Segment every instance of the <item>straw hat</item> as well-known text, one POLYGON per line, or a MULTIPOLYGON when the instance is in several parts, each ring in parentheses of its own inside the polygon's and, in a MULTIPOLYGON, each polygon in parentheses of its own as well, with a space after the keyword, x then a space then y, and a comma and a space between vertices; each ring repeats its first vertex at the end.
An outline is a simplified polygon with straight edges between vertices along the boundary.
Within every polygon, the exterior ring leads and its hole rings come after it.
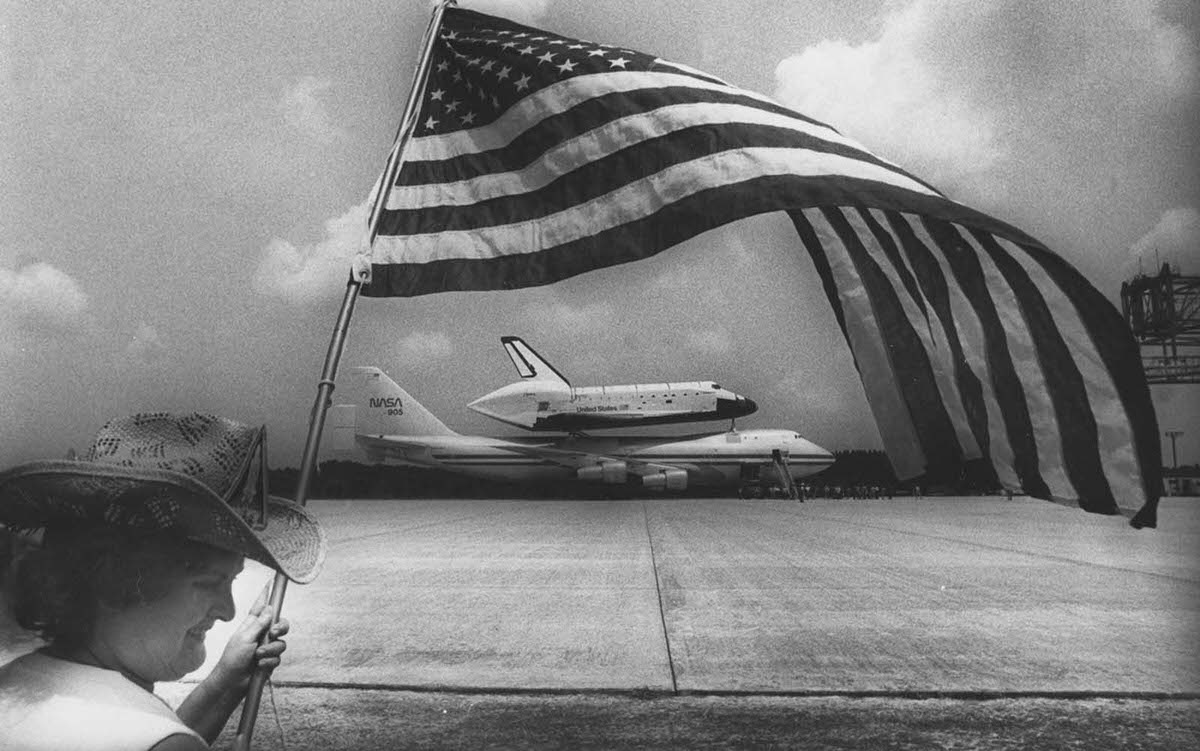
POLYGON ((0 523, 19 530, 69 524, 124 526, 185 538, 238 553, 278 570, 298 584, 314 580, 326 555, 326 536, 316 521, 301 505, 266 495, 265 430, 211 415, 152 413, 114 419, 100 430, 84 459, 33 462, 0 472, 0 523))

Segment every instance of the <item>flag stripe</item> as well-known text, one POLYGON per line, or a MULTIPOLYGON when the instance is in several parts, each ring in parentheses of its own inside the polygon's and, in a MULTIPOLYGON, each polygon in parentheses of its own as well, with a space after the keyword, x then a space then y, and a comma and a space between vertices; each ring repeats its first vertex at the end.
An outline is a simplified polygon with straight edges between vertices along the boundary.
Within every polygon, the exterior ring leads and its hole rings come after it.
POLYGON ((932 316, 913 274, 899 251, 897 238, 890 233, 884 214, 861 210, 849 217, 877 260, 881 271, 895 288, 900 312, 905 316, 912 331, 919 341, 922 355, 927 362, 940 404, 951 424, 960 454, 960 461, 982 458, 982 454, 958 386, 959 363, 940 320, 932 316))
MULTIPOLYGON (((788 215, 797 231, 803 245, 813 262, 824 291, 829 301, 837 323, 847 344, 850 345, 850 341, 844 312, 839 298, 838 289, 833 277, 832 269, 819 239, 803 211, 787 211, 788 215)), ((856 370, 861 371, 855 358, 856 370)), ((853 357, 853 346, 850 351, 853 357)))
POLYGON ((970 242, 958 229, 954 228, 955 234, 970 250, 980 269, 998 315, 1003 324, 1002 330, 1022 387, 1031 422, 1033 442, 1038 471, 1048 489, 1048 498, 1057 501, 1068 497, 1071 491, 1071 484, 1064 467, 1063 449, 1057 424, 1058 416, 1046 379, 1047 375, 1039 358, 1033 332, 1027 327, 1015 291, 1008 287, 1002 275, 988 256, 970 242))
MULTIPOLYGON (((1004 407, 996 383, 1009 383, 1005 372, 992 372, 989 332, 995 332, 984 325, 979 313, 958 280, 946 257, 930 235, 920 217, 907 217, 891 212, 891 221, 931 300, 940 302, 935 307, 945 318, 946 331, 954 331, 951 341, 961 350, 960 381, 965 408, 973 420, 972 425, 978 444, 990 458, 998 480, 1014 491, 1026 486, 1017 471, 1016 456, 1009 435, 1013 428, 1008 419, 1012 412, 1004 407)), ((1026 407, 1022 401, 1015 409, 1022 410, 1026 407)))
POLYGON ((900 477, 910 477, 924 473, 927 459, 900 385, 889 360, 879 321, 874 312, 869 295, 837 231, 820 210, 808 210, 801 212, 792 212, 794 223, 801 219, 807 223, 809 236, 814 238, 815 248, 809 250, 821 254, 828 260, 831 279, 838 293, 831 303, 842 308, 846 336, 889 458, 900 477))
POLYGON ((859 144, 806 121, 799 121, 777 105, 773 110, 743 97, 707 90, 698 98, 692 90, 674 88, 607 95, 581 104, 566 113, 549 116, 528 127, 504 147, 469 153, 445 160, 419 161, 409 158, 389 197, 389 207, 399 209, 419 205, 459 204, 473 195, 485 198, 516 194, 533 187, 542 187, 549 179, 534 182, 544 171, 556 176, 623 149, 679 131, 705 125, 723 126, 733 123, 762 127, 767 139, 760 144, 747 133, 719 126, 707 132, 709 150, 719 143, 723 149, 747 145, 787 145, 837 153, 882 166, 935 194, 933 187, 870 153, 859 144))
POLYGON ((958 393, 964 416, 980 455, 987 456, 990 444, 988 408, 984 402, 983 384, 968 362, 966 354, 972 352, 971 341, 979 341, 978 319, 970 329, 971 319, 962 320, 961 315, 956 317, 950 302, 950 292, 946 279, 928 247, 918 240, 906 218, 895 211, 887 211, 882 213, 887 227, 904 254, 904 260, 897 264, 906 263, 924 299, 940 325, 954 372, 955 389, 958 393), (967 335, 966 331, 977 332, 973 336, 967 335), (967 342, 961 340, 960 335, 966 335, 967 342))
MULTIPOLYGON (((859 337, 851 344, 854 351, 862 350, 864 331, 879 338, 870 344, 883 354, 892 373, 890 382, 908 409, 903 420, 894 413, 879 416, 883 432, 890 433, 886 441, 895 445, 919 437, 927 455, 949 457, 936 466, 910 464, 901 470, 903 477, 925 474, 942 480, 966 459, 981 457, 976 433, 987 435, 986 406, 978 403, 975 408, 984 418, 971 425, 954 382, 955 360, 965 369, 960 347, 952 349, 940 324, 931 324, 907 265, 901 259, 893 238, 873 216, 862 210, 844 215, 828 208, 814 222, 820 226, 822 220, 831 226, 822 235, 836 237, 836 242, 820 241, 807 222, 793 219, 817 266, 845 334, 846 324, 842 315, 843 304, 857 315, 855 300, 842 297, 829 264, 838 269, 841 282, 853 297, 860 286, 871 308, 869 325, 859 325, 859 337)), ((874 386, 879 392, 888 389, 888 384, 874 386)), ((978 393, 978 379, 970 375, 978 393)))
POLYGON ((856 230, 838 208, 825 208, 821 212, 840 240, 840 249, 846 253, 863 289, 875 323, 875 333, 882 338, 880 344, 913 430, 926 455, 928 465, 923 469, 931 481, 953 480, 963 460, 963 452, 955 437, 955 430, 937 386, 937 380, 929 361, 928 352, 904 312, 897 294, 879 266, 870 256, 856 230))
MULTIPOLYGON (((1104 479, 1099 454, 1096 422, 1087 399, 1083 379, 1054 320, 1049 307, 1021 266, 999 246, 995 239, 984 233, 972 232, 973 239, 987 255, 1013 295, 1017 313, 1034 348, 1033 359, 1046 386, 1053 421, 1047 419, 1046 434, 1039 436, 1039 445, 1044 452, 1049 445, 1061 452, 1065 477, 1069 484, 1058 493, 1058 499, 1068 502, 1077 499, 1082 508, 1099 513, 1118 513, 1111 491, 1104 479)), ((1057 456, 1051 460, 1057 466, 1057 456)))
MULTIPOLYGON (((688 76, 655 72, 611 72, 577 77, 558 82, 525 97, 488 125, 434 136, 419 136, 412 139, 406 159, 410 163, 449 160, 507 148, 534 124, 570 112, 574 118, 574 110, 592 99, 601 98, 618 107, 615 113, 593 115, 598 121, 584 121, 588 128, 623 114, 674 103, 671 93, 691 93, 690 101, 704 101, 706 97, 715 97, 713 101, 735 102, 789 115, 809 131, 830 140, 861 147, 829 126, 788 109, 767 97, 744 90, 731 89, 720 84, 700 81, 688 76), (639 90, 666 92, 667 100, 646 102, 634 97, 639 90), (638 106, 632 110, 626 105, 638 106)), ((571 131, 582 132, 587 128, 571 127, 571 131)))
POLYGON ((953 279, 979 320, 983 337, 983 349, 993 389, 1001 406, 1009 443, 1014 452, 1014 468, 1026 492, 1039 497, 1048 497, 1049 489, 1039 467, 1039 454, 1034 438, 1033 420, 1023 387, 1000 314, 993 300, 978 258, 952 226, 948 223, 924 217, 919 225, 938 252, 937 257, 945 262, 953 279))
MULTIPOLYGON (((856 203, 873 207, 908 210, 927 205, 929 213, 959 216, 972 213, 963 206, 874 181, 879 168, 844 159, 845 174, 829 172, 836 157, 813 159, 811 154, 783 149, 747 149, 701 157, 621 187, 595 199, 539 219, 480 228, 413 235, 394 234, 385 214, 380 223, 384 227, 373 249, 374 263, 414 263, 451 258, 482 259, 501 254, 521 254, 558 246, 658 213, 668 204, 697 195, 707 195, 720 202, 735 203, 742 211, 724 214, 731 220, 768 211, 799 207, 856 203)), ((690 236, 716 225, 700 221, 690 236)), ((660 245, 642 257, 663 249, 660 245)))
MULTIPOLYGON (((874 239, 877 247, 886 259, 893 275, 901 284, 912 304, 916 306, 920 315, 924 320, 924 327, 930 326, 929 312, 923 295, 912 272, 902 258, 896 240, 880 220, 869 211, 861 209, 858 212, 866 229, 874 239)), ((914 320, 915 327, 922 325, 914 320)))
POLYGON ((1131 499, 1141 498, 1144 490, 1142 474, 1134 448, 1137 442, 1137 437, 1122 405, 1112 376, 1077 310, 1063 290, 1052 282, 1041 266, 1022 248, 1000 240, 1000 245, 1018 262, 1054 312, 1054 321, 1068 343, 1068 349, 1084 381, 1087 401, 1096 419, 1097 437, 1101 468, 1118 506, 1124 511, 1137 511, 1130 505, 1131 499))
MULTIPOLYGON (((363 291, 370 296, 415 296, 448 289, 465 290, 512 289, 547 284, 590 270, 646 258, 702 232, 752 214, 784 207, 788 195, 800 195, 796 177, 761 177, 738 185, 695 193, 664 206, 660 211, 552 246, 540 246, 536 222, 526 226, 527 235, 503 238, 522 251, 485 258, 450 257, 430 262, 386 262, 394 254, 398 260, 415 238, 379 237, 374 247, 371 282, 363 291)), ((815 201, 829 186, 808 186, 815 201)), ((845 190, 853 191, 853 181, 848 181, 845 190)), ((428 242, 436 242, 437 236, 429 236, 428 242)))
POLYGON ((724 86, 731 86, 728 82, 718 77, 684 64, 665 60, 657 58, 649 70, 657 72, 667 68, 682 72, 707 82, 718 84, 724 86))
POLYGON ((1133 427, 1135 437, 1133 447, 1139 457, 1146 497, 1153 510, 1162 491, 1161 476, 1162 458, 1161 445, 1149 388, 1145 379, 1140 350, 1119 312, 1074 269, 1063 260, 1041 247, 1028 245, 1022 241, 1021 245, 1068 297, 1081 317, 1093 343, 1112 377, 1126 417, 1133 427))
POLYGON ((989 431, 989 424, 999 425, 999 409, 993 409, 994 395, 988 390, 989 401, 985 401, 984 387, 976 371, 984 372, 982 358, 977 355, 972 341, 982 341, 977 319, 962 307, 953 308, 946 278, 929 248, 917 238, 908 219, 897 212, 884 212, 886 224, 904 253, 904 257, 921 292, 938 321, 948 352, 947 356, 954 375, 955 388, 963 414, 972 438, 972 443, 963 442, 966 457, 987 456, 992 443, 989 431), (973 444, 978 454, 969 449, 973 444))
MULTIPOLYGON (((713 139, 714 128, 700 126, 598 158, 577 169, 565 164, 566 174, 548 165, 531 168, 530 185, 526 186, 519 175, 455 185, 454 196, 435 188, 419 189, 430 202, 425 208, 397 209, 391 198, 380 219, 381 233, 415 235, 438 231, 460 231, 521 222, 562 213, 616 193, 615 202, 628 203, 634 199, 620 197, 650 191, 664 191, 666 201, 688 189, 701 189, 765 174, 806 176, 817 180, 832 175, 844 175, 921 192, 924 186, 896 177, 885 167, 841 154, 810 149, 798 150, 789 143, 796 137, 777 129, 745 128, 747 140, 732 144, 736 147, 696 158, 697 147, 713 139), (528 187, 536 189, 510 195, 497 191, 524 190, 528 187), (462 211, 462 204, 474 204, 471 211, 462 211)), ((643 201, 644 208, 652 209, 654 205, 643 201)))

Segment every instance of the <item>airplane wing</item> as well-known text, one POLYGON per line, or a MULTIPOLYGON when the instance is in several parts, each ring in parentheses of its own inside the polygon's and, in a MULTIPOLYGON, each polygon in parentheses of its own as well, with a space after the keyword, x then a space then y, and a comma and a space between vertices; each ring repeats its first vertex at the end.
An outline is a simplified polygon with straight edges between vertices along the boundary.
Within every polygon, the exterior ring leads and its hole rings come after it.
POLYGON ((406 440, 401 436, 375 436, 357 435, 356 439, 358 444, 367 451, 370 456, 377 458, 389 458, 402 461, 408 461, 420 464, 433 464, 432 451, 428 444, 417 441, 406 440))
POLYGON ((581 468, 608 463, 624 463, 629 473, 639 477, 657 474, 671 470, 685 470, 690 478, 708 482, 720 480, 722 476, 717 470, 690 462, 667 463, 643 461, 631 456, 600 453, 578 449, 542 446, 505 446, 505 450, 547 460, 567 468, 577 470, 581 468))

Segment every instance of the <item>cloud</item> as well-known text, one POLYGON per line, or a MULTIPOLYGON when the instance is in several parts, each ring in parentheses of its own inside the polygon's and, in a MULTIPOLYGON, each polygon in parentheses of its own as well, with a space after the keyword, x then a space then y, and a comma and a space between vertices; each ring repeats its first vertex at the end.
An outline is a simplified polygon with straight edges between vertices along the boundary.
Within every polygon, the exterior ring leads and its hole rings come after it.
POLYGON ((417 331, 406 336, 397 343, 398 353, 401 359, 414 360, 443 359, 452 355, 454 351, 454 346, 449 336, 441 332, 423 332, 417 331))
POLYGON ((265 249, 254 278, 254 290, 298 305, 335 296, 344 291, 354 256, 365 240, 368 206, 366 202, 352 208, 342 216, 325 221, 325 238, 316 244, 300 247, 280 238, 273 239, 265 249))
POLYGON ((18 268, 11 269, 0 266, 0 336, 7 338, 24 333, 76 333, 85 329, 90 323, 88 299, 79 284, 70 276, 47 263, 37 262, 18 268))
POLYGON ((1082 139, 1111 138, 1115 147, 1141 124, 1160 117, 1162 104, 1194 94, 1197 77, 1196 49, 1182 29, 1157 17, 1155 0, 1122 0, 1099 5, 1081 0, 1066 0, 1048 5, 1040 0, 1002 0, 987 3, 914 0, 891 6, 878 38, 856 45, 841 41, 824 41, 782 61, 776 68, 776 97, 806 114, 826 121, 880 154, 916 171, 936 184, 979 175, 1023 153, 1031 141, 1078 142, 1082 139))
POLYGON ((1168 263, 1179 272, 1186 275, 1200 274, 1200 212, 1195 208, 1174 208, 1163 213, 1153 228, 1135 242, 1130 249, 1126 277, 1137 273, 1156 274, 1163 263, 1168 263))
POLYGON ((941 91, 933 73, 914 60, 909 49, 890 50, 878 42, 855 46, 828 40, 780 63, 775 72, 778 82, 776 97, 798 110, 824 120, 869 145, 880 154, 903 163, 918 160, 986 168, 1003 156, 1003 146, 996 141, 995 130, 986 113, 976 110, 959 95, 941 91))
POLYGON ((607 302, 583 304, 574 304, 557 301, 549 304, 542 304, 529 308, 531 318, 549 323, 555 331, 577 335, 614 328, 620 320, 613 305, 607 302))
POLYGON ((167 349, 155 327, 143 322, 137 328, 126 349, 126 353, 129 359, 140 365, 146 365, 162 361, 165 357, 167 349))
POLYGON ((332 87, 331 81, 310 76, 303 76, 285 92, 279 106, 285 121, 294 128, 310 137, 314 141, 321 144, 327 144, 346 136, 346 131, 335 124, 318 95, 332 87))

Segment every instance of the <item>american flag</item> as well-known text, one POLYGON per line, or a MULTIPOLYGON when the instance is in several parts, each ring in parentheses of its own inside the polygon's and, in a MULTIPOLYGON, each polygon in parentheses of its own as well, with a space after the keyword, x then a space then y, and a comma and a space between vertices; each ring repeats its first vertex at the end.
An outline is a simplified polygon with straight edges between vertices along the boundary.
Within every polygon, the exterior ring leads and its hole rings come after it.
POLYGON ((700 71, 630 49, 569 38, 472 11, 450 7, 444 14, 414 134, 394 184, 385 192, 365 295, 410 296, 443 291, 511 289, 546 284, 594 269, 646 258, 708 229, 762 212, 787 211, 813 261, 850 347, 890 460, 900 478, 952 481, 970 471, 1005 488, 1107 514, 1138 511, 1134 526, 1153 526, 1162 477, 1157 425, 1137 346, 1116 309, 1070 265, 1016 228, 947 198, 927 183, 816 120, 700 71))

